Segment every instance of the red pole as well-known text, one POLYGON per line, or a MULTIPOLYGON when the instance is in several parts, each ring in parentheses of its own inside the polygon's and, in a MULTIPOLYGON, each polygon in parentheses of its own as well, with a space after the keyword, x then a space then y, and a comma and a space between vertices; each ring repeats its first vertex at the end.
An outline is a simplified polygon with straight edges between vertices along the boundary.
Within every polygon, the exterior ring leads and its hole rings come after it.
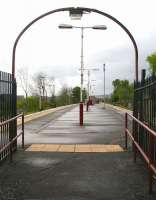
POLYGON ((153 147, 154 143, 153 139, 154 139, 152 134, 150 132, 149 137, 149 150, 148 154, 149 160, 149 194, 151 194, 153 189, 153 173, 151 169, 150 168, 150 164, 153 164, 153 158, 154 152, 153 147))
POLYGON ((83 102, 80 102, 80 111, 79 109, 80 113, 79 112, 80 116, 79 114, 80 117, 80 126, 83 126, 83 102))
POLYGON ((24 150, 24 112, 22 115, 22 147, 24 150))
POLYGON ((86 107, 86 111, 88 111, 89 107, 89 101, 87 99, 86 107))

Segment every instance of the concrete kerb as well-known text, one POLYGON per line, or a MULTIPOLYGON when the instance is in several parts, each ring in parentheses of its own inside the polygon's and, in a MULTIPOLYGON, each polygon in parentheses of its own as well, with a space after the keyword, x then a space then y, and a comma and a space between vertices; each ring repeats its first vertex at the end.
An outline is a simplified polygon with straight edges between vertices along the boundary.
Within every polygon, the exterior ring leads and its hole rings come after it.
MULTIPOLYGON (((47 115, 51 113, 53 113, 57 111, 63 110, 67 108, 68 108, 78 105, 76 104, 72 104, 70 105, 62 106, 50 109, 45 110, 38 112, 27 115, 24 117, 24 123, 27 123, 31 121, 47 115)), ((21 122, 22 124, 20 117, 17 121, 17 125, 21 125, 21 122)))
MULTIPOLYGON (((127 113, 133 115, 133 111, 132 111, 128 109, 123 108, 118 106, 116 106, 109 104, 105 104, 106 108, 110 109, 121 116, 123 120, 124 118, 125 120, 125 113, 127 113)), ((100 105, 100 107, 104 105, 102 103, 98 105, 100 105)), ((129 118, 130 121, 133 121, 131 120, 133 119, 129 118)))
POLYGON ((133 113, 131 110, 123 108, 109 104, 106 104, 106 106, 115 110, 123 113, 124 115, 126 112, 132 115, 133 113))

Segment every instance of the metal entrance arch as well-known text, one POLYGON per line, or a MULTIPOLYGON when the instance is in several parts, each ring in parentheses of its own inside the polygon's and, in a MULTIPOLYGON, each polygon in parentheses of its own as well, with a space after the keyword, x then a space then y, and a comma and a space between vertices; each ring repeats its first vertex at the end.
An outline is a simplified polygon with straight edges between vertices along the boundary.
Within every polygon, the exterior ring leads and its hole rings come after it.
POLYGON ((15 41, 13 46, 12 59, 12 75, 14 79, 15 77, 15 65, 16 51, 17 45, 21 37, 34 23, 47 16, 58 12, 66 11, 73 12, 75 11, 77 14, 77 12, 81 12, 82 14, 86 12, 92 12, 97 13, 106 17, 110 19, 116 23, 127 33, 133 44, 135 53, 135 78, 134 78, 137 83, 138 81, 138 50, 136 42, 133 36, 129 30, 118 20, 114 17, 104 12, 100 11, 96 9, 81 7, 73 8, 75 7, 65 7, 67 8, 62 8, 53 10, 43 14, 33 20, 27 25, 25 27, 20 33, 17 37, 15 41))

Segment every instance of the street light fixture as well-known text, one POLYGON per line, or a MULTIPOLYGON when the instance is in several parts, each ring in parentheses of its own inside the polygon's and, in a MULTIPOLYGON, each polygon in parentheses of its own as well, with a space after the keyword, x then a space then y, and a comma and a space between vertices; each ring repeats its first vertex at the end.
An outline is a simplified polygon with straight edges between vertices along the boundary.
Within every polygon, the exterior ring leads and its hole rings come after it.
POLYGON ((101 30, 106 30, 108 28, 104 25, 96 25, 92 27, 92 29, 101 30))
MULTIPOLYGON (((83 11, 82 9, 79 9, 79 8, 74 8, 70 10, 69 14, 72 20, 80 20, 83 14, 86 13, 86 12, 83 11)), ((88 13, 88 12, 87 13, 88 13)))
MULTIPOLYGON (((76 28, 81 29, 81 81, 80 96, 80 125, 83 125, 83 100, 82 96, 83 86, 83 74, 84 68, 83 53, 83 45, 84 33, 84 29, 90 29, 101 30, 105 30, 108 28, 104 25, 100 25, 88 26, 74 26, 67 24, 60 24, 58 27, 58 28, 63 29, 71 29, 76 28)), ((75 13, 74 11, 74 14, 79 14, 79 15, 83 13, 75 13)), ((70 15, 72 14, 71 12, 70 15)))
POLYGON ((61 29, 69 29, 73 28, 73 26, 68 24, 60 24, 58 27, 61 29))
POLYGON ((85 28, 100 30, 105 30, 108 28, 104 25, 100 25, 88 26, 75 26, 68 24, 61 24, 57 27, 61 29, 70 29, 74 28, 87 29, 85 28))

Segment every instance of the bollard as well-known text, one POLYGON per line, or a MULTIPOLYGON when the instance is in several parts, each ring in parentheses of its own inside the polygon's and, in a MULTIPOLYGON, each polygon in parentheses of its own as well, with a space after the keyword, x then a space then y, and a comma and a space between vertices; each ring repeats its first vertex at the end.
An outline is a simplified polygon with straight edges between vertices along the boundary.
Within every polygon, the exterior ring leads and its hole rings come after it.
POLYGON ((79 111, 80 122, 80 126, 83 126, 83 102, 80 102, 80 111, 79 109, 80 113, 79 111))
POLYGON ((86 107, 86 111, 90 110, 89 109, 89 102, 87 100, 86 107))

